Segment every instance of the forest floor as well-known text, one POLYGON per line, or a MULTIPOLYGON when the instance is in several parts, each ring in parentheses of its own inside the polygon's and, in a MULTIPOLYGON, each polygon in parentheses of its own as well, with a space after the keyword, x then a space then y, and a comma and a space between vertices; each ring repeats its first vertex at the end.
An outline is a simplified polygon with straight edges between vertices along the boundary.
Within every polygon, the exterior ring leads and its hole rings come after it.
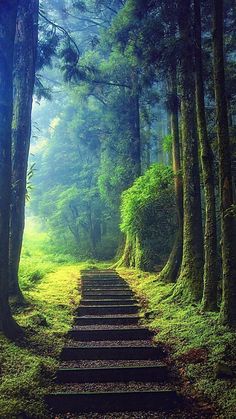
MULTIPOLYGON (((14 307, 14 315, 25 330, 25 341, 12 343, 0 334, 0 418, 48 418, 43 401, 44 395, 51 384, 59 363, 59 355, 65 341, 65 335, 72 325, 74 310, 79 305, 80 297, 78 290, 81 270, 95 267, 93 262, 74 263, 59 257, 46 256, 41 253, 36 256, 24 255, 21 266, 21 284, 27 303, 24 307, 14 307)), ((127 269, 119 269, 120 275, 127 279, 132 288, 138 295, 141 300, 143 323, 155 331, 155 340, 164 344, 169 353, 170 362, 175 365, 183 385, 183 393, 197 401, 206 412, 211 411, 213 403, 216 414, 211 417, 232 419, 236 417, 236 383, 234 367, 236 363, 236 335, 218 323, 218 314, 203 314, 199 306, 186 306, 172 300, 170 296, 173 285, 156 282, 156 275, 127 269)), ((95 264, 100 268, 108 267, 108 264, 95 264)))
MULTIPOLYGON (((38 248, 34 248, 34 242, 30 241, 31 253, 25 246, 20 269, 20 284, 27 303, 21 307, 12 302, 13 314, 19 324, 23 327, 25 334, 24 339, 18 342, 11 342, 0 334, 0 418, 7 419, 22 418, 48 418, 48 413, 45 408, 44 397, 52 383, 55 373, 59 365, 59 355, 65 342, 65 336, 73 322, 74 312, 80 301, 79 287, 81 270, 93 268, 94 264, 89 262, 74 263, 69 257, 57 256, 44 252, 38 248)), ((99 267, 104 268, 108 265, 100 263, 99 267)))
POLYGON ((58 366, 58 357, 64 342, 64 336, 73 320, 73 310, 79 303, 78 282, 79 272, 83 264, 62 266, 52 263, 46 268, 46 264, 39 270, 39 261, 30 274, 28 266, 28 279, 29 290, 25 289, 27 284, 26 275, 23 280, 26 305, 22 307, 15 306, 13 312, 18 322, 25 329, 25 338, 19 342, 10 342, 0 334, 0 363, 1 367, 0 374, 0 418, 14 418, 27 417, 38 418, 45 417, 45 408, 43 402, 43 396, 58 366), (48 268, 50 273, 45 274, 48 268))
POLYGON ((182 381, 182 393, 201 404, 202 409, 210 412, 215 411, 215 415, 209 417, 225 419, 236 419, 236 333, 219 324, 218 313, 202 313, 200 305, 186 305, 173 299, 172 294, 173 284, 165 284, 157 280, 157 274, 146 273, 135 270, 121 268, 117 270, 122 277, 126 278, 134 292, 138 295, 141 302, 143 323, 155 332, 155 341, 163 345, 169 353, 170 363, 175 366, 176 370, 182 381))

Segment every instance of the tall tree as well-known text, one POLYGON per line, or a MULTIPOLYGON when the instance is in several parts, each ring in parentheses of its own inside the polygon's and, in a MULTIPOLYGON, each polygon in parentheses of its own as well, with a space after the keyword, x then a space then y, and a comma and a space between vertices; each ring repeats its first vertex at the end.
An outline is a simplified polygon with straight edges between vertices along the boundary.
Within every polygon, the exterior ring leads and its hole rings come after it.
POLYGON ((236 234, 235 215, 233 212, 233 195, 229 131, 228 124, 228 120, 227 103, 225 89, 224 51, 223 46, 223 8, 224 4, 223 0, 213 0, 213 53, 214 61, 213 65, 216 108, 217 131, 219 155, 219 174, 221 209, 222 257, 223 271, 223 287, 222 306, 221 313, 223 322, 232 326, 236 326, 236 259, 235 255, 236 243, 236 234))
POLYGON ((27 169, 29 149, 31 133, 31 121, 32 99, 34 86, 38 32, 38 16, 39 0, 19 0, 15 40, 14 59, 14 113, 12 131, 12 185, 10 235, 10 293, 22 301, 23 297, 19 288, 18 273, 24 227, 27 169))
POLYGON ((182 125, 183 172, 183 205, 184 213, 183 236, 183 255, 179 283, 181 289, 189 299, 198 300, 202 297, 203 277, 203 243, 202 230, 201 207, 200 184, 199 174, 198 151, 195 118, 194 79, 192 30, 191 0, 180 0, 179 5, 178 16, 181 47, 180 68, 181 109, 182 125))
POLYGON ((130 156, 134 166, 134 178, 135 178, 141 175, 142 158, 141 153, 141 144, 140 121, 140 88, 138 80, 137 69, 133 68, 131 71, 132 76, 131 101, 132 111, 130 123, 131 133, 130 156))
POLYGON ((11 131, 13 108, 13 61, 14 43, 16 24, 16 20, 18 1, 14 0, 10 2, 0 2, 0 95, 1 99, 0 106, 0 328, 7 336, 14 337, 21 330, 12 317, 8 300, 9 270, 9 236, 10 214, 11 182, 11 131))
POLYGON ((159 278, 167 282, 175 282, 178 276, 182 261, 183 239, 183 186, 181 168, 180 138, 179 133, 178 97, 177 92, 177 84, 176 63, 172 62, 169 68, 168 85, 168 96, 167 105, 170 116, 170 120, 172 141, 172 161, 174 177, 176 205, 177 212, 178 228, 173 247, 168 260, 161 272, 159 278))
POLYGON ((213 154, 211 148, 208 137, 205 109, 204 87, 202 59, 202 42, 201 37, 202 33, 201 22, 201 4, 200 0, 194 0, 194 18, 195 40, 195 77, 196 99, 197 120, 198 132, 200 147, 202 173, 205 201, 205 224, 204 247, 204 279, 203 302, 203 306, 205 310, 213 311, 217 309, 217 293, 218 271, 217 232, 216 210, 215 199, 214 168, 213 154))

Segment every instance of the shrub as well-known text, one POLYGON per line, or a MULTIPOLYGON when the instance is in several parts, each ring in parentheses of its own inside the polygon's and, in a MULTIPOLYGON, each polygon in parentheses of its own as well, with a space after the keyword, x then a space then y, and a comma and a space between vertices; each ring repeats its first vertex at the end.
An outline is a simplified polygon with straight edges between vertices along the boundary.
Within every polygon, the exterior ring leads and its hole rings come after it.
POLYGON ((161 164, 154 164, 148 169, 146 173, 137 179, 131 187, 123 193, 121 207, 121 229, 133 244, 131 245, 132 253, 133 265, 142 269, 153 269, 156 264, 159 264, 166 258, 170 251, 176 226, 176 214, 173 179, 173 174, 172 169, 161 164))

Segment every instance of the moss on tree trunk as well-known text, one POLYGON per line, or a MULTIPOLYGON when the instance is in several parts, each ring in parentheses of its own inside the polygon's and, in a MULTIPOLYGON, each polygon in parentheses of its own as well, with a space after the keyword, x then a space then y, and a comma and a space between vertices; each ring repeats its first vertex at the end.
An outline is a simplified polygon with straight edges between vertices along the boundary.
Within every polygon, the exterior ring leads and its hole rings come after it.
POLYGON ((0 2, 0 41, 1 45, 0 52, 0 141, 0 239, 0 329, 9 337, 14 338, 21 330, 12 317, 8 301, 9 287, 9 236, 10 214, 11 182, 11 130, 13 107, 13 57, 15 30, 16 26, 17 1, 13 0, 10 2, 0 2))
POLYGON ((18 4, 17 23, 17 27, 15 39, 14 60, 14 111, 12 135, 12 183, 13 185, 11 199, 10 245, 10 293, 20 302, 24 301, 19 285, 18 274, 24 228, 25 210, 25 202, 27 175, 27 169, 29 149, 31 133, 31 121, 32 99, 34 86, 38 28, 37 24, 38 18, 38 1, 32 0, 20 0, 18 4))
POLYGON ((196 101, 198 132, 199 136, 201 160, 203 185, 204 189, 205 205, 205 223, 204 246, 204 252, 205 256, 204 263, 204 279, 203 302, 203 308, 206 310, 213 311, 217 309, 217 286, 219 275, 219 270, 217 246, 217 229, 216 214, 215 197, 214 174, 213 155, 208 138, 206 118, 205 111, 204 86, 202 68, 201 26, 201 5, 200 0, 194 0, 195 53, 195 73, 196 101))
POLYGON ((182 260, 183 238, 183 186, 181 170, 180 144, 179 131, 178 108, 177 86, 176 67, 175 63, 169 68, 169 91, 168 110, 170 114, 170 121, 172 141, 172 161, 174 177, 176 206, 177 212, 178 229, 171 253, 167 262, 157 278, 167 282, 175 282, 178 276, 182 260))
POLYGON ((200 185, 198 159, 198 151, 196 130, 195 117, 193 53, 191 22, 191 4, 190 0, 181 0, 179 3, 179 25, 180 37, 182 48, 180 67, 181 109, 182 123, 183 174, 183 207, 184 213, 183 236, 183 255, 180 275, 178 279, 178 287, 175 292, 182 292, 187 299, 192 300, 198 300, 202 297, 203 281, 203 244, 202 229, 201 208, 200 185))
POLYGON ((227 104, 225 89, 224 54, 223 49, 223 0, 213 0, 213 48, 214 64, 213 68, 214 74, 214 83, 216 103, 216 111, 217 131, 219 155, 219 172, 220 188, 221 210, 222 257, 223 273, 223 290, 221 316, 222 322, 232 326, 236 326, 236 229, 235 216, 232 211, 233 199, 232 174, 231 167, 230 144, 228 123, 227 104))

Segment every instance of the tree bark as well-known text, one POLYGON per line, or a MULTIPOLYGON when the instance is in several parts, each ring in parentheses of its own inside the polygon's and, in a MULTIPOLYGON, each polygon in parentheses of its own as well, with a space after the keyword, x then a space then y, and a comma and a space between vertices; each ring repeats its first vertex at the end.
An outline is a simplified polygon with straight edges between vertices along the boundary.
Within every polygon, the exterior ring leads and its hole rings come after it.
POLYGON ((9 235, 10 213, 11 181, 11 130, 13 110, 13 58, 17 8, 18 2, 14 0, 10 2, 0 2, 0 98, 0 191, 0 282, 0 329, 8 336, 13 338, 21 332, 20 328, 14 320, 12 316, 8 300, 9 288, 9 235))
POLYGON ((183 255, 180 275, 178 279, 178 292, 182 292, 186 299, 198 301, 202 298, 203 280, 203 243, 202 230, 201 207, 200 184, 198 158, 198 151, 196 131, 195 114, 194 87, 193 45, 192 40, 191 11, 191 4, 190 0, 181 0, 179 3, 179 11, 178 16, 179 24, 180 38, 182 45, 180 65, 181 108, 182 124, 183 171, 183 206, 184 214, 183 237, 183 255))
MULTIPOLYGON (((136 71, 134 70, 132 73, 132 91, 130 99, 131 112, 130 125, 131 138, 129 154, 131 159, 132 165, 132 183, 136 179, 141 175, 142 160, 141 151, 141 145, 140 122, 140 104, 139 89, 136 71)), ((128 233, 126 236, 124 250, 123 254, 121 258, 117 263, 117 266, 134 266, 135 262, 135 239, 131 237, 128 233)))
POLYGON ((132 135, 130 147, 130 155, 133 166, 133 180, 134 180, 141 175, 141 146, 140 123, 140 112, 139 95, 137 89, 139 88, 135 87, 133 93, 131 97, 131 103, 133 116, 131 120, 131 135, 132 135))
POLYGON ((126 236, 125 240, 125 244, 122 256, 115 265, 117 267, 125 266, 126 267, 132 267, 135 256, 135 252, 136 248, 135 249, 136 242, 136 238, 135 238, 129 233, 127 233, 126 236))
POLYGON ((27 170, 31 131, 31 122, 32 100, 34 85, 37 47, 38 27, 38 0, 19 0, 15 41, 14 62, 14 114, 12 128, 12 185, 10 235, 10 293, 20 301, 24 300, 19 287, 18 274, 23 235, 25 219, 25 202, 27 175, 27 170))
POLYGON ((133 167, 133 181, 141 175, 141 162, 142 158, 141 153, 142 148, 141 145, 140 122, 140 96, 137 69, 133 68, 131 72, 131 79, 132 87, 130 97, 130 132, 131 136, 130 147, 130 156, 133 167))
POLYGON ((223 48, 223 0, 213 0, 213 55, 214 61, 213 65, 215 97, 216 101, 216 121, 219 155, 219 175, 221 207, 221 223, 222 245, 223 284, 223 290, 221 312, 221 316, 222 322, 231 326, 236 326, 236 233, 235 217, 232 210, 233 202, 232 174, 231 167, 230 144, 228 121, 227 103, 225 89, 224 53, 223 48))
POLYGON ((181 170, 180 144, 179 133, 178 108, 177 83, 176 72, 176 66, 172 64, 169 73, 169 81, 168 85, 169 90, 168 111, 170 114, 170 124, 172 140, 172 162, 174 175, 175 191, 176 205, 177 211, 178 229, 172 250, 168 260, 158 277, 160 279, 167 282, 175 282, 178 276, 182 261, 183 239, 183 186, 181 170))
POLYGON ((217 227, 216 214, 215 197, 214 174, 214 168, 213 155, 209 141, 208 136, 205 110, 204 85, 202 67, 202 48, 201 35, 202 31, 201 26, 201 4, 200 0, 194 0, 194 17, 195 39, 195 78, 196 100, 197 120, 201 159, 202 173, 205 201, 206 208, 205 212, 204 259, 204 278, 203 303, 204 310, 209 311, 215 311, 217 308, 217 288, 219 267, 217 249, 217 227))

